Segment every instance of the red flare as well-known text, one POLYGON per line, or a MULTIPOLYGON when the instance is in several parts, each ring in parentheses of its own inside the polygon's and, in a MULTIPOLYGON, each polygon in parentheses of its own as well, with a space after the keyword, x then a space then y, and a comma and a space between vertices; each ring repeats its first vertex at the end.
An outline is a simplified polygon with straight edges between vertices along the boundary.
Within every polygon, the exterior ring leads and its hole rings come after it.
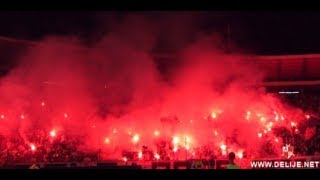
POLYGON ((32 151, 35 151, 36 150, 36 146, 34 144, 30 144, 30 147, 32 151))
POLYGON ((159 136, 160 132, 157 130, 155 131, 154 132, 154 136, 159 136))
POLYGON ((157 152, 154 157, 155 157, 155 159, 159 160, 160 158, 160 156, 157 152))
POLYGON ((137 134, 132 137, 132 141, 134 144, 138 142, 140 138, 138 134, 137 134))
POLYGON ((104 144, 109 144, 110 143, 110 139, 109 138, 105 138, 104 142, 106 143, 104 144))
POLYGON ((57 131, 54 130, 50 131, 50 135, 51 137, 55 137, 56 136, 56 132, 57 131))

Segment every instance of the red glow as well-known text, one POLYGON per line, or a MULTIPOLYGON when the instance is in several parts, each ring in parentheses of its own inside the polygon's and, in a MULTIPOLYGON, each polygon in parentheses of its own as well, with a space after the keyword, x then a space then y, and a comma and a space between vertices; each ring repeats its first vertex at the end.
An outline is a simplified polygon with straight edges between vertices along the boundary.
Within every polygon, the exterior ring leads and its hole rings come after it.
POLYGON ((180 140, 179 137, 175 136, 173 138, 173 144, 176 145, 178 144, 180 140))
POLYGON ((155 132, 154 130, 154 136, 159 136, 160 134, 160 132, 156 130, 155 132))
POLYGON ((159 160, 160 159, 160 155, 157 153, 154 155, 155 159, 159 160))
POLYGON ((51 130, 50 132, 50 136, 53 137, 57 136, 56 135, 56 131, 55 130, 51 130))
POLYGON ((125 157, 122 158, 124 162, 127 162, 129 160, 125 157))
POLYGON ((211 115, 211 116, 214 120, 217 116, 215 112, 212 112, 211 115))
POLYGON ((189 143, 191 140, 189 136, 186 136, 185 139, 185 143, 189 143))
POLYGON ((138 143, 138 142, 140 138, 138 134, 137 134, 133 136, 132 141, 134 144, 138 143))
MULTIPOLYGON (((52 159, 72 159, 70 154, 92 154, 101 153, 101 158, 130 161, 138 155, 139 159, 155 159, 169 158, 169 160, 187 158, 192 154, 202 158, 209 152, 221 157, 221 150, 229 152, 233 150, 239 158, 239 150, 259 155, 265 141, 277 143, 281 137, 277 131, 284 128, 291 133, 298 132, 297 125, 302 125, 310 116, 298 108, 290 106, 273 94, 250 85, 251 82, 263 83, 264 73, 258 76, 260 69, 243 66, 242 59, 247 56, 236 55, 229 58, 214 49, 207 40, 183 49, 179 55, 181 62, 169 67, 171 73, 167 74, 168 70, 159 71, 153 54, 149 54, 149 40, 153 41, 153 37, 143 38, 144 32, 151 28, 138 27, 129 32, 114 33, 89 47, 83 47, 81 43, 53 37, 43 42, 44 46, 29 47, 23 58, 16 62, 23 62, 15 67, 1 79, 0 94, 0 152, 9 152, 14 154, 17 149, 25 154, 37 150, 43 161, 47 161, 47 153, 54 154, 66 151, 68 155, 61 153, 52 159), (141 48, 133 47, 137 38, 126 37, 132 34, 142 39, 141 48), (123 37, 111 37, 120 33, 123 37), (130 38, 130 43, 124 40, 130 38), (80 51, 75 51, 79 45, 80 51), (43 84, 43 80, 50 81, 43 84), (165 149, 163 154, 161 148, 165 149)), ((276 153, 281 152, 280 142, 274 149, 276 153)), ((127 29, 121 25, 120 29, 127 29)))
POLYGON ((105 138, 104 143, 106 144, 110 144, 110 139, 109 138, 105 138))
POLYGON ((175 146, 173 149, 173 152, 177 152, 178 151, 178 147, 175 146))
POLYGON ((250 119, 251 113, 250 111, 247 111, 246 118, 248 121, 250 119))
POLYGON ((221 150, 225 151, 226 150, 226 146, 227 145, 223 144, 220 146, 221 150))
POLYGON ((296 122, 292 122, 290 123, 292 127, 294 127, 298 124, 296 122))
POLYGON ((278 144, 279 140, 278 138, 277 138, 275 138, 275 142, 277 142, 278 144))
POLYGON ((239 152, 235 155, 239 158, 242 159, 243 157, 243 153, 241 152, 239 152))
POLYGON ((264 132, 266 135, 268 131, 266 130, 264 130, 264 132))
POLYGON ((34 144, 30 144, 30 147, 32 151, 35 151, 36 150, 36 146, 34 144))
POLYGON ((218 134, 218 133, 215 129, 214 134, 216 137, 218 134))

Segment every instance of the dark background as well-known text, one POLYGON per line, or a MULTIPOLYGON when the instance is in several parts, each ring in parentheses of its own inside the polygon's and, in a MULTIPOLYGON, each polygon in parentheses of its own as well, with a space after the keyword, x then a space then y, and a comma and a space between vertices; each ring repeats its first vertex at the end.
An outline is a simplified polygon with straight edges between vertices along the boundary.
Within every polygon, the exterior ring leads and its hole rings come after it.
MULTIPOLYGON (((253 11, 249 12, 245 11, 241 12, 233 11, 219 11, 217 12, 189 12, 193 13, 200 29, 204 32, 217 31, 229 38, 238 46, 244 49, 248 49, 253 52, 259 54, 292 54, 315 53, 320 52, 320 13, 316 12, 291 12, 253 11)), ((104 22, 111 21, 120 21, 129 14, 134 12, 112 12, 76 11, 14 11, 6 12, 2 11, 0 14, 0 21, 1 25, 0 32, 0 36, 31 40, 38 40, 47 35, 73 35, 82 37, 84 39, 89 40, 95 37, 101 26, 101 14, 105 14, 104 17, 110 17, 104 22)), ((169 17, 179 12, 137 12, 143 16, 152 16, 156 21, 158 17, 164 16, 169 17)), ((108 27, 103 26, 105 31, 108 27)))

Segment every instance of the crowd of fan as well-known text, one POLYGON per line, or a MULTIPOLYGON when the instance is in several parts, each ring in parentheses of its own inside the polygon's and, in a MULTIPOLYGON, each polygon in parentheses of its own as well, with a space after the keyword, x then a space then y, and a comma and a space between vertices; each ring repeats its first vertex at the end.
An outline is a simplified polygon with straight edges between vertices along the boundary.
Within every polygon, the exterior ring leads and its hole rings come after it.
POLYGON ((304 111, 316 115, 320 114, 320 97, 318 94, 310 93, 301 93, 297 94, 293 94, 283 95, 279 97, 285 102, 295 107, 301 108, 304 111))
MULTIPOLYGON (((92 161, 97 161, 99 157, 99 152, 88 153, 81 151, 79 147, 83 142, 81 142, 82 137, 61 135, 53 138, 47 135, 49 134, 43 130, 32 131, 32 134, 26 135, 28 137, 14 136, 10 139, 0 135, 0 166, 17 163, 36 162, 50 163, 55 162, 80 162, 89 157, 92 161), (31 147, 31 143, 26 142, 24 139, 28 139, 28 141, 34 143, 34 148, 31 147)), ((283 97, 283 100, 290 104, 314 115, 313 117, 317 117, 320 111, 320 97, 312 94, 299 94, 283 97)), ((311 138, 306 140, 303 136, 305 134, 296 134, 286 135, 291 138, 296 146, 296 152, 305 155, 316 155, 320 150, 320 136, 318 126, 310 125, 317 129, 315 135, 311 138)), ((170 146, 170 143, 159 142, 157 150, 161 160, 166 160, 171 159, 167 151, 173 152, 173 147, 170 146)), ((197 156, 204 158, 208 157, 212 158, 217 155, 217 152, 213 152, 213 150, 207 147, 203 147, 202 150, 199 150, 197 156)), ((150 154, 149 157, 153 157, 155 156, 148 151, 147 147, 143 147, 145 154, 150 154)), ((317 118, 313 118, 314 121, 319 121, 317 118)), ((287 130, 278 130, 284 132, 287 130)))
POLYGON ((33 133, 33 135, 30 139, 35 144, 26 143, 22 137, 14 137, 10 139, 0 136, 0 166, 6 166, 18 163, 35 162, 51 163, 54 162, 82 162, 85 158, 89 158, 94 161, 97 161, 98 156, 97 153, 88 153, 78 150, 79 145, 81 144, 80 139, 82 138, 71 136, 61 136, 53 138, 46 136, 44 131, 39 130, 33 133))
POLYGON ((291 94, 283 96, 282 95, 282 100, 287 103, 295 107, 297 107, 301 109, 305 112, 310 115, 310 119, 307 120, 302 124, 300 129, 305 130, 301 132, 302 133, 292 135, 292 138, 291 138, 296 146, 296 152, 305 155, 319 155, 320 149, 320 113, 320 97, 318 94, 312 93, 304 93, 302 92, 298 94, 291 94), (303 137, 306 135, 306 129, 308 129, 309 128, 314 130, 314 135, 310 138, 303 137))

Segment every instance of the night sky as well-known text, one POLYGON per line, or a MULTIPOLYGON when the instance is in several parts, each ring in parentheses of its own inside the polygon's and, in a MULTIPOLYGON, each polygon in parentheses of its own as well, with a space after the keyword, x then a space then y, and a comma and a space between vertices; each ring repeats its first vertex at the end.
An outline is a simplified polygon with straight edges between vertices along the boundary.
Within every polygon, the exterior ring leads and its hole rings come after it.
MULTIPOLYGON (((258 54, 289 54, 316 53, 320 53, 320 13, 312 12, 231 12, 223 11, 221 12, 202 12, 194 13, 201 31, 208 32, 215 30, 222 34, 226 35, 228 23, 230 26, 230 38, 237 46, 258 54)), ((38 40, 47 35, 75 35, 87 40, 94 38, 101 27, 101 12, 83 12, 79 11, 51 12, 42 11, 32 12, 2 12, 0 14, 1 29, 0 27, 0 36, 5 36, 19 39, 38 40)), ((129 14, 129 12, 110 12, 102 17, 110 16, 103 22, 120 20, 129 14)), ((139 15, 154 17, 154 22, 161 16, 168 18, 176 12, 144 12, 139 15)), ((109 26, 103 26, 105 31, 109 26)))

